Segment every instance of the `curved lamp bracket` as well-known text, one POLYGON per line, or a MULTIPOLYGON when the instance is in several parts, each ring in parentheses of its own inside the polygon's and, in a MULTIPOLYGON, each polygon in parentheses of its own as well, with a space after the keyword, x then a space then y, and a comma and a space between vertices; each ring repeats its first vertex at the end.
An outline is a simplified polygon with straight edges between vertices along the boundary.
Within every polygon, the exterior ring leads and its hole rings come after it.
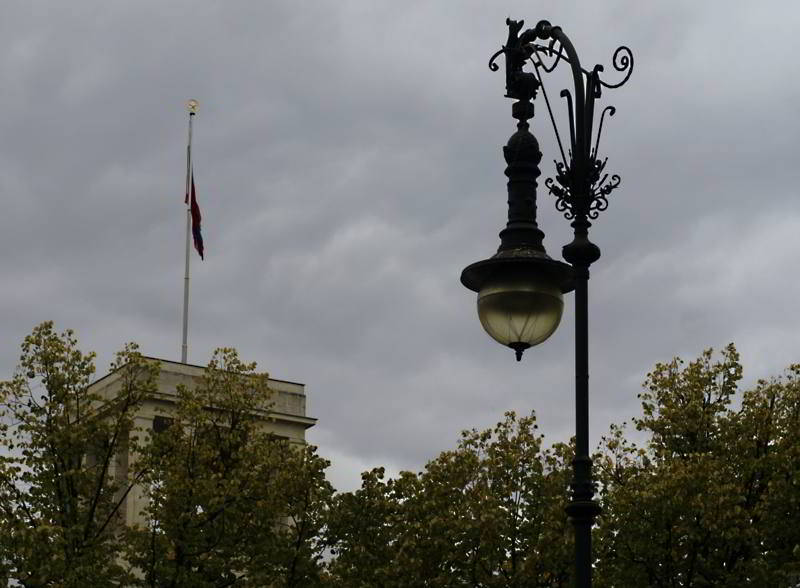
POLYGON ((584 69, 570 40, 558 26, 553 26, 546 20, 539 21, 535 27, 521 32, 524 21, 506 20, 510 32, 507 43, 489 59, 489 69, 498 71, 497 59, 501 54, 506 56, 507 97, 523 100, 535 98, 536 91, 541 88, 560 151, 561 161, 556 161, 556 176, 544 182, 556 199, 556 208, 569 219, 594 219, 608 207, 607 196, 621 183, 620 175, 605 173, 607 159, 601 159, 598 154, 599 144, 606 116, 611 117, 617 110, 612 106, 606 106, 601 113, 595 134, 594 129, 595 100, 602 96, 602 88, 615 89, 625 84, 632 75, 634 60, 632 51, 624 45, 616 49, 612 57, 612 68, 621 74, 621 80, 612 83, 601 78, 604 68, 600 63, 590 70, 584 69), (567 63, 572 71, 573 91, 564 88, 559 95, 566 100, 569 125, 569 145, 565 151, 543 80, 543 75, 553 72, 561 62, 567 63), (527 63, 533 64, 533 73, 524 72, 522 68, 527 63))

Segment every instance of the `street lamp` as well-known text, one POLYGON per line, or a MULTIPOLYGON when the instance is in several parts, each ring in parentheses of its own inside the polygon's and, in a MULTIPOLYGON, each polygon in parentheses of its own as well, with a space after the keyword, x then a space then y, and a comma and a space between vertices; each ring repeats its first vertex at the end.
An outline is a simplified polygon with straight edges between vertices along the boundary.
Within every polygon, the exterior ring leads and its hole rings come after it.
POLYGON ((591 587, 591 528, 600 509, 595 501, 588 444, 588 292, 589 266, 600 258, 600 249, 588 239, 590 223, 608 206, 607 196, 620 184, 620 176, 605 173, 606 160, 598 158, 598 147, 605 117, 615 115, 614 106, 607 106, 602 110, 593 144, 595 102, 604 88, 619 88, 629 79, 633 68, 633 53, 623 45, 614 52, 612 63, 622 80, 611 85, 599 77, 604 68, 597 64, 591 71, 583 70, 572 43, 560 28, 542 19, 534 28, 520 32, 525 22, 508 20, 509 35, 506 44, 490 58, 489 67, 493 71, 500 69, 494 60, 504 54, 506 67, 506 97, 513 99, 512 116, 518 121, 517 129, 504 148, 508 193, 508 223, 500 233, 501 243, 497 253, 488 259, 471 264, 462 271, 461 280, 464 286, 478 293, 478 312, 481 323, 491 337, 514 350, 518 362, 526 349, 547 339, 558 327, 563 309, 563 295, 575 289, 576 454, 573 463, 572 498, 566 510, 575 530, 576 586, 591 587), (543 245, 544 234, 536 223, 536 189, 541 157, 538 142, 529 129, 528 120, 534 116, 533 101, 541 88, 559 147, 561 160, 556 162, 556 176, 546 180, 545 185, 556 198, 556 208, 569 220, 574 231, 573 241, 562 248, 562 255, 569 264, 549 258, 543 245), (564 88, 559 95, 566 100, 569 119, 569 145, 565 153, 541 75, 552 71, 562 62, 570 64, 575 93, 564 88), (534 71, 524 71, 523 67, 530 62, 534 71))

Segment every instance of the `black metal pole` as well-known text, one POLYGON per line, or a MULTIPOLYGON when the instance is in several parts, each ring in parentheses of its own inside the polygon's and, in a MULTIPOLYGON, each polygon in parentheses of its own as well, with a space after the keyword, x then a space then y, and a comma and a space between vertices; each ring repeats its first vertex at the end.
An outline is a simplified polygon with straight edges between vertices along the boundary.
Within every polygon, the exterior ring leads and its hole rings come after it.
POLYGON ((579 588, 590 588, 592 583, 592 558, 591 531, 600 508, 593 498, 592 462, 589 453, 589 363, 588 340, 588 285, 590 265, 600 257, 600 249, 588 239, 588 230, 591 225, 588 219, 593 197, 590 175, 593 165, 590 148, 596 79, 590 76, 588 90, 584 85, 584 76, 578 56, 570 40, 559 27, 551 27, 546 21, 536 26, 540 32, 559 41, 569 57, 575 88, 575 107, 573 155, 570 167, 572 199, 571 212, 573 218, 574 240, 563 248, 564 259, 572 264, 575 272, 575 396, 576 422, 575 455, 573 462, 572 499, 566 510, 575 529, 575 585, 579 588))
POLYGON ((588 340, 588 291, 589 267, 600 255, 599 249, 588 240, 589 221, 584 217, 577 217, 572 224, 575 230, 575 239, 563 249, 565 259, 573 264, 575 281, 575 387, 576 431, 575 455, 573 463, 572 499, 566 510, 575 529, 575 561, 576 587, 581 588, 591 588, 592 579, 591 530, 596 516, 600 511, 599 505, 593 500, 594 488, 592 477, 592 463, 589 453, 589 363, 588 340))
MULTIPOLYGON (((591 461, 588 454, 589 448, 588 438, 589 432, 588 379, 588 268, 576 268, 575 315, 575 330, 576 345, 575 349, 576 427, 576 452, 573 465, 574 469, 573 500, 581 502, 592 499, 593 491, 591 484, 591 461)), ((575 516, 572 521, 575 527, 576 580, 578 586, 588 588, 591 584, 591 529, 594 517, 575 516)))

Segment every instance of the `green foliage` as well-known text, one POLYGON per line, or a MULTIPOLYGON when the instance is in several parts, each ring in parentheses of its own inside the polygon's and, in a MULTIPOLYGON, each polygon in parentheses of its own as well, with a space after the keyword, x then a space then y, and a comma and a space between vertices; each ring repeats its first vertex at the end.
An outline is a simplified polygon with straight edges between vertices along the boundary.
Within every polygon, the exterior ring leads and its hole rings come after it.
MULTIPOLYGON (((614 425, 594 458, 599 500, 603 509, 594 532, 595 578, 596 586, 790 586, 800 580, 800 366, 791 366, 783 377, 758 382, 754 389, 739 393, 742 367, 733 344, 716 357, 711 349, 686 365, 679 359, 654 366, 642 394, 642 416, 634 421, 637 429, 648 437, 642 447, 627 439, 625 427, 614 425)), ((364 587, 437 586, 568 586, 572 569, 572 531, 564 514, 571 471, 572 448, 561 443, 544 450, 532 416, 521 420, 510 414, 492 430, 465 432, 456 450, 443 452, 418 474, 406 473, 387 481, 381 468, 362 474, 362 488, 336 497, 327 534, 335 555, 329 566, 331 585, 364 587)))
POLYGON ((310 586, 317 583, 322 548, 317 539, 332 489, 323 476, 328 463, 317 456, 313 447, 293 445, 268 431, 271 392, 267 385, 267 375, 255 372, 255 364, 242 363, 234 349, 221 349, 216 351, 201 381, 196 387, 179 386, 177 402, 169 414, 173 424, 162 433, 155 434, 140 458, 149 465, 144 481, 150 501, 144 513, 149 528, 130 531, 129 559, 140 570, 145 586, 310 586))
POLYGON ((0 511, 0 561, 4 567, 3 573, 25 586, 113 586, 123 584, 128 577, 116 556, 121 549, 119 508, 135 479, 112 476, 117 454, 133 429, 133 415, 144 397, 155 389, 155 373, 152 365, 142 358, 133 344, 118 354, 112 368, 118 371, 122 384, 120 393, 112 403, 88 390, 94 367, 94 353, 82 354, 72 331, 56 334, 50 321, 40 325, 24 340, 20 365, 12 379, 0 383, 0 511))
POLYGON ((564 516, 566 477, 572 450, 563 446, 543 452, 533 416, 518 419, 513 413, 507 413, 505 419, 490 431, 465 431, 457 449, 445 452, 427 464, 420 474, 404 472, 396 479, 385 481, 383 468, 362 474, 362 489, 338 495, 330 514, 329 539, 336 557, 330 565, 331 583, 341 586, 386 587, 395 586, 567 586, 571 563, 571 533, 564 516))
POLYGON ((268 433, 270 398, 266 374, 255 373, 255 364, 242 363, 233 349, 218 349, 198 387, 180 387, 177 402, 168 416, 174 422, 165 432, 151 435, 134 424, 143 401, 157 394, 159 363, 142 357, 134 344, 126 347, 112 363, 113 399, 101 385, 91 386, 94 354, 82 354, 71 330, 58 335, 49 321, 37 327, 23 342, 21 363, 12 380, 0 383, 0 579, 26 586, 98 587, 111 586, 312 586, 320 582, 321 530, 332 489, 323 476, 328 463, 317 455, 313 447, 291 443, 268 433), (125 528, 126 499, 134 489, 146 489, 145 528, 125 528))
MULTIPOLYGON (((91 386, 94 355, 80 353, 73 332, 57 333, 45 322, 23 341, 21 362, 12 379, 0 385, 0 580, 26 586, 152 586, 195 587, 252 586, 434 587, 457 586, 570 586, 573 561, 573 531, 565 516, 573 448, 565 443, 545 447, 533 415, 519 419, 511 412, 493 429, 465 431, 455 449, 443 452, 418 472, 387 479, 383 467, 363 473, 361 489, 336 495, 323 474, 328 465, 312 447, 293 443, 269 433, 271 393, 267 378, 230 349, 218 349, 197 386, 179 388, 176 402, 167 412, 172 426, 153 435, 136 427, 135 414, 157 389, 158 364, 141 356, 132 344, 119 353, 111 367, 121 386, 113 398, 105 398, 102 386, 91 386), (134 487, 146 489, 142 527, 123 527, 125 499, 134 487), (121 455, 129 456, 126 468, 117 467, 121 455)), ((790 586, 800 580, 800 365, 791 366, 784 374, 741 392, 742 365, 731 344, 716 356, 710 349, 688 364, 679 359, 654 366, 641 395, 642 415, 634 420, 640 443, 629 440, 625 426, 613 425, 594 458, 598 496, 603 509, 593 534, 596 586, 790 586)))
POLYGON ((716 362, 710 349, 684 367, 681 359, 658 365, 648 376, 642 397, 643 417, 635 421, 638 429, 650 434, 647 445, 641 448, 624 440, 622 429, 616 426, 604 441, 603 454, 596 462, 604 512, 596 529, 598 586, 789 586, 791 577, 798 578, 800 547, 800 441, 800 367, 792 366, 784 377, 759 382, 754 389, 743 392, 739 409, 730 408, 743 372, 736 349, 730 344, 716 362))

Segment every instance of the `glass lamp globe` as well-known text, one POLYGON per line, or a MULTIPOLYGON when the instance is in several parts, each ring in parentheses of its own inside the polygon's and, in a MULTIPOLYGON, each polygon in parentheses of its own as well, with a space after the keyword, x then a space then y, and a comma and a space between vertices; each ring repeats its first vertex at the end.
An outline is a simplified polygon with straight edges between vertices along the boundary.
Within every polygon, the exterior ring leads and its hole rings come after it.
POLYGON ((518 362, 524 350, 545 341, 558 327, 563 311, 563 296, 560 288, 550 280, 534 279, 529 276, 501 276, 488 280, 479 290, 477 302, 479 319, 484 329, 494 340, 515 350, 518 362))

